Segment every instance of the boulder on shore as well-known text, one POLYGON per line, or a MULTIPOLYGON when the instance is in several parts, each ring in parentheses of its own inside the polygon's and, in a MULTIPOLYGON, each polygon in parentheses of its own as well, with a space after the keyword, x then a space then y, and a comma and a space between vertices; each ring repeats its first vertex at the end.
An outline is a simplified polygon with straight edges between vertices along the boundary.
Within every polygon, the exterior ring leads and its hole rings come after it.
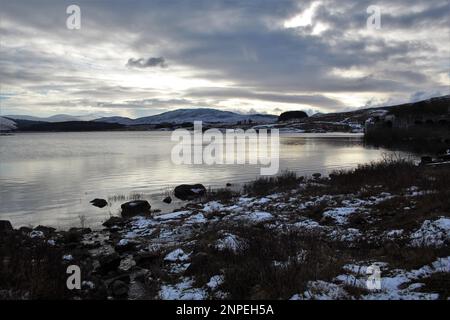
POLYGON ((107 206, 108 202, 104 199, 96 198, 89 202, 92 204, 92 205, 97 207, 102 208, 106 206, 107 206))
POLYGON ((125 221, 124 219, 120 217, 112 216, 101 225, 105 226, 107 228, 112 228, 115 226, 123 226, 125 221))
POLYGON ((191 185, 187 184, 183 184, 178 186, 174 189, 174 196, 182 200, 191 200, 202 197, 206 194, 206 188, 201 184, 193 184, 191 185))
POLYGON ((150 205, 148 201, 144 200, 133 200, 135 201, 130 201, 125 203, 121 205, 122 213, 121 211, 122 217, 128 217, 143 214, 150 214, 151 205, 150 205))
POLYGON ((115 252, 114 253, 106 255, 100 257, 99 262, 99 266, 98 271, 102 274, 109 274, 107 273, 112 272, 116 271, 120 264, 121 259, 119 255, 115 252))
POLYGON ((42 233, 47 236, 55 232, 56 230, 55 228, 46 226, 45 226, 40 225, 36 227, 32 230, 43 232, 42 233))
POLYGON ((129 290, 129 286, 124 282, 120 280, 116 280, 112 283, 111 288, 111 292, 114 297, 119 298, 123 298, 127 296, 129 290))
POLYGON ((172 202, 172 198, 169 196, 168 196, 164 198, 163 201, 165 203, 170 204, 172 202))

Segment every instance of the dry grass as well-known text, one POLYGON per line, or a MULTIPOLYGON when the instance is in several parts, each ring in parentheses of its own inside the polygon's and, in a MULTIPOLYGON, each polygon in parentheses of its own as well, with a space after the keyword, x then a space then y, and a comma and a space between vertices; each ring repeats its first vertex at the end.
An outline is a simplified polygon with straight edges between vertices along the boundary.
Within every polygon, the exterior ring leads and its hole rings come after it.
POLYGON ((253 196, 263 196, 272 193, 288 191, 297 188, 304 178, 302 177, 297 177, 296 172, 285 171, 279 175, 272 177, 262 177, 250 183, 246 184, 243 188, 243 192, 253 196))
POLYGON ((235 227, 227 231, 238 236, 246 244, 235 253, 228 251, 218 251, 211 244, 219 235, 213 231, 203 235, 196 248, 194 256, 200 257, 198 261, 194 258, 191 266, 188 270, 187 275, 196 277, 198 286, 204 286, 211 276, 224 273, 225 281, 220 288, 229 294, 228 299, 288 299, 293 295, 305 289, 308 281, 316 279, 330 279, 338 274, 344 260, 340 252, 340 243, 324 241, 316 234, 302 234, 291 232, 284 234, 275 233, 256 226, 250 227, 235 227), (277 262, 284 265, 276 265, 277 262))
POLYGON ((111 202, 129 201, 133 201, 145 199, 147 195, 143 193, 131 193, 127 195, 123 194, 119 194, 110 196, 108 196, 108 201, 111 202))
POLYGON ((423 170, 415 165, 412 160, 400 158, 396 156, 385 157, 382 161, 361 165, 352 170, 342 170, 336 171, 331 174, 331 179, 329 187, 335 193, 355 193, 361 191, 362 188, 366 188, 372 186, 382 186, 383 191, 397 191, 403 188, 411 186, 421 182, 423 178, 421 174, 423 170))
POLYGON ((204 200, 207 201, 219 201, 225 204, 230 202, 235 198, 239 196, 240 196, 240 192, 227 188, 221 188, 219 189, 214 189, 216 190, 209 189, 207 192, 204 200))
POLYGON ((450 273, 435 273, 429 277, 422 280, 425 285, 421 289, 422 291, 435 293, 439 293, 439 299, 444 300, 448 300, 450 297, 450 273))
MULTIPOLYGON (((386 261, 391 267, 410 270, 419 268, 434 261, 439 257, 450 255, 450 248, 411 247, 407 245, 408 240, 384 240, 380 242, 362 239, 348 244, 337 241, 330 241, 318 234, 304 233, 281 233, 258 226, 243 226, 239 227, 227 225, 222 227, 241 238, 247 245, 237 254, 216 251, 211 245, 219 236, 216 229, 201 236, 194 252, 202 252, 200 261, 193 261, 193 265, 188 274, 196 277, 198 286, 203 286, 212 275, 225 274, 225 281, 220 289, 229 293, 231 299, 285 299, 305 290, 307 282, 319 279, 326 281, 342 273, 341 265, 363 261, 386 261), (275 267, 273 261, 292 261, 284 267, 275 267), (304 260, 299 261, 292 260, 300 252, 307 252, 304 260)), ((364 232, 372 232, 380 234, 388 230, 397 229, 412 230, 418 228, 424 220, 450 215, 450 194, 448 190, 448 182, 450 178, 450 168, 435 169, 416 166, 411 160, 392 157, 379 162, 360 166, 354 170, 333 172, 330 179, 321 179, 315 184, 299 192, 298 201, 310 196, 320 196, 326 194, 354 195, 358 194, 363 197, 377 196, 382 192, 389 192, 398 196, 384 201, 371 207, 369 217, 363 214, 356 214, 350 218, 348 227, 355 227, 364 232), (433 192, 409 197, 404 195, 411 186, 433 192)), ((290 190, 301 182, 293 173, 277 177, 260 179, 246 186, 244 191, 252 195, 265 195, 283 190, 290 190)), ((321 220, 323 212, 327 207, 328 203, 318 203, 313 207, 302 211, 301 214, 317 221, 321 220)), ((365 290, 349 289, 354 296, 364 295, 365 290)), ((430 286, 445 293, 445 287, 437 288, 437 284, 430 279, 430 286)), ((327 221, 322 220, 321 224, 326 225, 327 221)))
POLYGON ((63 263, 62 256, 63 254, 62 249, 48 245, 45 241, 34 241, 17 233, 1 234, 0 249, 0 259, 2 260, 0 264, 0 288, 8 290, 15 293, 14 299, 20 298, 39 299, 64 299, 69 297, 70 293, 66 287, 66 267, 63 263))

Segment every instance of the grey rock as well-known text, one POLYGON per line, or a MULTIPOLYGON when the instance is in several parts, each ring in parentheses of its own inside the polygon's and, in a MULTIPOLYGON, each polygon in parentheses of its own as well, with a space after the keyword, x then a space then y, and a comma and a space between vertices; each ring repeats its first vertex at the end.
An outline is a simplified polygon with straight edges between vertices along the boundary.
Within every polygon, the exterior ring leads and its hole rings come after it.
POLYGON ((90 203, 94 206, 101 208, 105 207, 106 205, 107 207, 108 202, 104 199, 97 198, 90 201, 90 203))
POLYGON ((148 201, 144 200, 137 200, 133 201, 130 201, 125 203, 121 205, 122 213, 121 211, 122 217, 131 217, 136 215, 145 214, 150 214, 150 211, 151 207, 148 201))
POLYGON ((113 296, 118 298, 122 298, 127 296, 129 288, 128 284, 120 280, 116 280, 112 283, 111 287, 111 291, 113 296))
POLYGON ((206 194, 206 188, 201 184, 193 184, 191 185, 187 184, 183 184, 178 186, 174 189, 174 196, 182 200, 191 200, 202 197, 206 194))

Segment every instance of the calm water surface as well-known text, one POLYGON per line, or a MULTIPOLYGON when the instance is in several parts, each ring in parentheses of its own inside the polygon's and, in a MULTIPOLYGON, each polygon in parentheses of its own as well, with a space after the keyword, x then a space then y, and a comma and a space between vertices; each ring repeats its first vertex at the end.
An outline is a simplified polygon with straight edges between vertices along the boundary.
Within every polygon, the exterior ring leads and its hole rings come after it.
MULTIPOLYGON (((180 200, 168 205, 161 201, 168 190, 181 183, 201 183, 208 187, 223 187, 229 182, 236 185, 258 178, 260 166, 246 165, 176 165, 172 163, 170 155, 172 146, 176 143, 170 141, 170 132, 85 132, 81 133, 26 133, 0 137, 0 219, 10 219, 15 226, 44 224, 62 228, 81 225, 80 217, 84 217, 88 226, 95 227, 112 215, 119 214, 120 204, 128 200, 135 195, 148 200, 154 209, 160 209, 165 212, 181 205, 180 200), (94 207, 88 203, 94 198, 106 198, 110 204, 102 209, 94 207)), ((280 140, 280 170, 289 169, 301 174, 326 173, 339 168, 349 168, 381 158, 389 150, 368 148, 363 145, 360 135, 348 134, 282 134, 280 140)))

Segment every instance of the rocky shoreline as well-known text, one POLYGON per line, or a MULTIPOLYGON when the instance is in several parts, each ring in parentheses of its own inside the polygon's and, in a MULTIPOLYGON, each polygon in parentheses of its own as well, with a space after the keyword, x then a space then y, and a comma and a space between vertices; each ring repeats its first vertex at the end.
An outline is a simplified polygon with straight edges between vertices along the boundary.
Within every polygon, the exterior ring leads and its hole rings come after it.
POLYGON ((204 195, 203 199, 189 202, 181 209, 171 213, 156 215, 148 211, 123 217, 112 217, 103 224, 104 229, 73 228, 65 232, 46 227, 12 229, 10 222, 0 222, 0 256, 2 260, 0 268, 0 299, 314 299, 448 299, 450 275, 450 200, 448 188, 449 167, 419 167, 402 159, 363 166, 355 170, 335 172, 329 176, 299 177, 291 173, 268 179, 260 179, 245 186, 241 193, 223 189, 204 195), (68 290, 66 286, 68 265, 78 265, 82 273, 82 290, 68 290), (377 266, 381 273, 381 289, 369 290, 366 285, 368 266, 377 266))

